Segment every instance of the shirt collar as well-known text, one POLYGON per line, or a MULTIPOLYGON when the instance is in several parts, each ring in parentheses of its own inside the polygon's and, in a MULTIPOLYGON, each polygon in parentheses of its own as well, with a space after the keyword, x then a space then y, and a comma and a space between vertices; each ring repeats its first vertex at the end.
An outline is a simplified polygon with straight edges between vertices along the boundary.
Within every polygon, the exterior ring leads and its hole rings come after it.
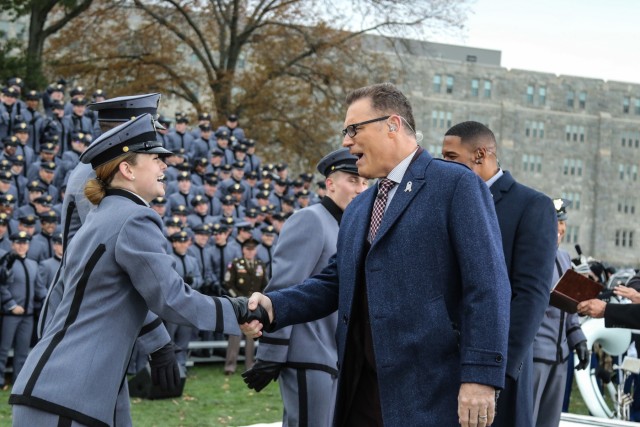
POLYGON ((397 184, 401 183, 404 176, 415 154, 418 149, 417 145, 416 148, 395 167, 392 170, 387 176, 386 178, 396 183, 397 184))
POLYGON ((488 187, 490 188, 504 173, 501 169, 498 169, 498 171, 495 175, 485 182, 488 187))

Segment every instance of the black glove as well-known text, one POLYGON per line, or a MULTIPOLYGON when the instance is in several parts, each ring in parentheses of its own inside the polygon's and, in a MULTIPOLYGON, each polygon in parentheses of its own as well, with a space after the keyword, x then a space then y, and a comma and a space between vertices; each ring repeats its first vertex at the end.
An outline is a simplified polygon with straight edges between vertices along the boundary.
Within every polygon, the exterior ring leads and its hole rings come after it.
POLYGON ((11 252, 6 256, 5 260, 5 264, 7 269, 11 269, 14 263, 19 257, 16 253, 12 252, 11 252))
POLYGON ((176 356, 176 348, 172 342, 169 343, 149 355, 149 360, 151 371, 151 379, 153 384, 158 386, 164 392, 168 392, 179 388, 181 383, 180 373, 176 356))
POLYGON ((579 364, 575 368, 578 370, 583 370, 588 367, 590 363, 589 354, 589 350, 587 346, 587 341, 581 341, 575 345, 574 349, 579 360, 579 364))
POLYGON ((190 275, 189 275, 184 278, 185 283, 186 283, 190 286, 192 286, 194 282, 194 277, 190 275))
POLYGON ((256 360, 252 368, 242 373, 242 377, 249 388, 259 392, 267 386, 271 381, 275 381, 278 377, 283 365, 282 363, 256 360))
POLYGON ((229 297, 225 296, 224 298, 228 299, 231 303, 235 313, 239 325, 254 320, 258 320, 263 326, 263 330, 268 330, 271 324, 268 313, 262 306, 258 305, 257 309, 253 311, 248 309, 248 298, 244 297, 229 297))

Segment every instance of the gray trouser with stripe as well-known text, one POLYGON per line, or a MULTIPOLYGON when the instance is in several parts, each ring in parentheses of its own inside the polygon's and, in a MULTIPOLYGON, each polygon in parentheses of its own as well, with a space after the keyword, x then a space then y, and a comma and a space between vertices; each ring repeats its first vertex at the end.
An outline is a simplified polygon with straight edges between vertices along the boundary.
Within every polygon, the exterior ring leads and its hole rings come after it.
POLYGON ((558 427, 562 410, 567 372, 567 361, 563 363, 557 364, 534 363, 534 373, 533 377, 534 395, 533 394, 534 401, 533 414, 536 427, 558 427))
POLYGON ((321 370, 283 368, 278 379, 284 407, 283 420, 283 427, 331 427, 333 420, 337 387, 337 377, 321 370))

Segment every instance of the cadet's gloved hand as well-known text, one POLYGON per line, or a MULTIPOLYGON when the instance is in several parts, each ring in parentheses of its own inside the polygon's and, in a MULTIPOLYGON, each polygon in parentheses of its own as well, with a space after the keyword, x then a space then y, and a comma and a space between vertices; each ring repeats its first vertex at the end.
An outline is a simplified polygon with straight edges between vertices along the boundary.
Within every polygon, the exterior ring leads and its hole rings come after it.
POLYGON ((282 363, 256 360, 252 368, 242 373, 242 377, 249 388, 253 389, 257 392, 259 392, 267 386, 271 381, 275 381, 278 377, 283 365, 282 363))
POLYGON ((169 343, 149 355, 149 361, 151 369, 151 379, 153 384, 158 386, 164 392, 168 392, 179 388, 181 382, 179 369, 177 359, 175 354, 177 349, 171 341, 169 343))
POLYGON ((587 341, 581 341, 575 345, 574 349, 579 360, 579 363, 576 367, 577 370, 582 370, 588 367, 590 363, 589 354, 589 350, 587 346, 587 341))
POLYGON ((190 275, 189 275, 184 278, 185 283, 186 283, 190 286, 192 286, 194 282, 194 277, 190 275))
POLYGON ((11 252, 6 256, 5 260, 5 264, 7 269, 11 269, 14 263, 19 257, 16 253, 12 252, 11 252))
POLYGON ((244 297, 228 297, 222 297, 228 299, 231 303, 235 313, 239 325, 250 322, 253 320, 258 320, 263 326, 263 330, 268 330, 270 325, 269 316, 267 312, 262 306, 258 305, 257 309, 253 311, 249 310, 248 305, 248 298, 244 297))

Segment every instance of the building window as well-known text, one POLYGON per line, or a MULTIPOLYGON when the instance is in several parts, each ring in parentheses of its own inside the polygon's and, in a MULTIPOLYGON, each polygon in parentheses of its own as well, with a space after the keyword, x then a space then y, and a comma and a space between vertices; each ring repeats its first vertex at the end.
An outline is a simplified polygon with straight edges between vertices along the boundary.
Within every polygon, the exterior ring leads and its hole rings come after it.
POLYGON ((634 231, 622 229, 615 230, 615 246, 620 247, 626 247, 631 248, 633 247, 634 231))
POLYGON ((619 178, 620 180, 624 180, 624 175, 625 169, 624 165, 620 164, 619 165, 619 178))
POLYGON ((479 80, 477 79, 472 79, 471 84, 471 96, 476 97, 478 97, 479 93, 479 80))
POLYGON ((587 96, 586 92, 582 91, 579 94, 579 108, 584 109, 586 108, 586 100, 587 96))
POLYGON ((576 244, 579 240, 579 226, 572 225, 568 225, 566 230, 565 239, 566 243, 576 244))
POLYGON ((571 204, 570 203, 570 208, 573 210, 580 210, 581 201, 581 197, 580 193, 574 192, 563 192, 561 196, 564 199, 568 200, 571 204))
POLYGON ((491 98, 492 85, 491 81, 487 80, 485 80, 484 83, 484 97, 487 98, 491 98))
POLYGON ((636 115, 640 115, 640 98, 637 98, 635 101, 635 113, 636 115))
POLYGON ((451 94, 453 92, 454 78, 453 76, 449 75, 446 78, 446 92, 447 94, 451 94))
POLYGON ((522 158, 523 172, 529 172, 540 173, 541 171, 542 157, 539 155, 533 155, 523 154, 522 158))
POLYGON ((623 97, 623 113, 627 114, 629 113, 630 103, 630 97, 623 97))
POLYGON ((566 137, 566 141, 583 142, 585 141, 585 130, 584 126, 566 125, 565 130, 566 137))
POLYGON ((437 128, 444 129, 446 124, 446 130, 452 126, 452 112, 438 111, 433 110, 432 113, 432 127, 437 128))
POLYGON ((435 144, 432 144, 428 145, 428 152, 435 158, 440 158, 442 157, 441 152, 441 148, 439 145, 435 144))
POLYGON ((568 107, 573 108, 574 106, 574 95, 575 97, 574 91, 568 91, 566 100, 567 104, 568 107))
POLYGON ((433 80, 433 92, 436 93, 440 93, 441 89, 441 77, 439 74, 435 74, 433 80))
POLYGON ((544 137, 544 122, 532 121, 525 121, 525 136, 527 137, 543 139, 544 137))
POLYGON ((538 96, 539 94, 539 101, 540 105, 545 105, 546 101, 546 87, 541 87, 540 86, 538 96))
POLYGON ((529 104, 533 104, 534 94, 534 86, 530 85, 528 85, 526 91, 526 102, 529 104))
POLYGON ((582 160, 578 159, 564 159, 563 164, 563 174, 565 175, 578 176, 582 176, 582 172, 583 166, 582 160))

